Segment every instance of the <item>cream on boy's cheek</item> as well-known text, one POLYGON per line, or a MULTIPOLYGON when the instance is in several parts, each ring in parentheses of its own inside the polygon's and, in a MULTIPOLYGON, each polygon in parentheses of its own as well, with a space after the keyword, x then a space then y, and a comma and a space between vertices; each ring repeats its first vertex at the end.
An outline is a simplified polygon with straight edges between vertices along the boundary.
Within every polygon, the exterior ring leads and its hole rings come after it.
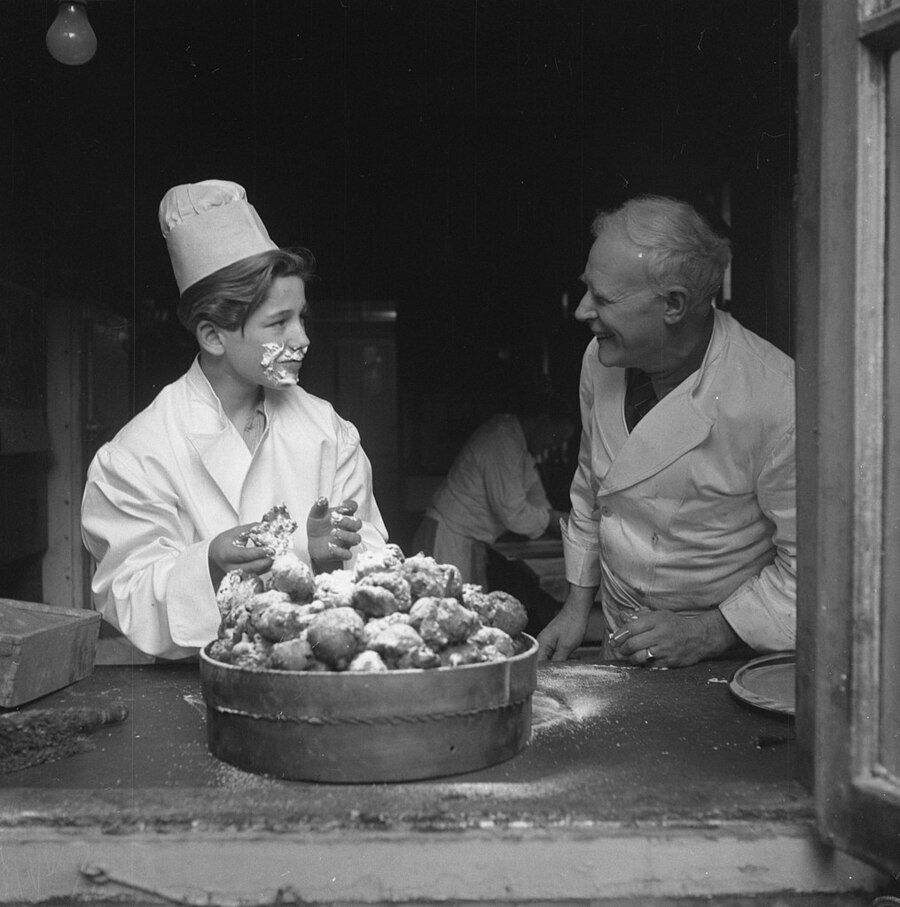
POLYGON ((283 363, 290 362, 302 363, 304 352, 300 350, 287 350, 285 344, 279 343, 264 343, 262 346, 263 352, 260 362, 266 382, 275 387, 291 386, 297 384, 297 375, 294 371, 285 368, 283 363))

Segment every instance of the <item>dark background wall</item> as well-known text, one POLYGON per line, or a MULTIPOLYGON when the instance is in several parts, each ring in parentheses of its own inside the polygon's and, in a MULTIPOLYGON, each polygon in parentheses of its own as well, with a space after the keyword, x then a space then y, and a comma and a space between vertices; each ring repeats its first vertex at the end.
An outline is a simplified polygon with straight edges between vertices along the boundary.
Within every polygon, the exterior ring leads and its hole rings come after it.
POLYGON ((729 214, 736 248, 731 309, 747 325, 792 352, 790 228, 794 145, 795 68, 787 44, 797 16, 795 0, 197 0, 91 0, 87 7, 100 47, 86 66, 65 67, 48 56, 43 39, 56 5, 42 0, 4 0, 0 5, 0 166, 0 277, 44 299, 56 296, 84 299, 130 322, 131 410, 140 408, 192 358, 191 340, 173 320, 176 290, 155 216, 159 199, 174 184, 214 177, 242 182, 278 244, 311 247, 320 263, 310 297, 323 313, 388 307, 395 309, 401 474, 440 473, 478 419, 506 405, 518 389, 542 382, 573 396, 586 332, 565 314, 577 304, 593 211, 640 191, 671 192, 729 214))

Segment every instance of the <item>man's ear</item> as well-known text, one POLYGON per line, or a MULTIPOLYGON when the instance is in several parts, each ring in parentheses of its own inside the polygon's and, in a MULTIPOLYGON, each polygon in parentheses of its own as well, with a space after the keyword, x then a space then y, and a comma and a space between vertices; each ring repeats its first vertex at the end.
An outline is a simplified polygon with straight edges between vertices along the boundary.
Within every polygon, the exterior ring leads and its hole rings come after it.
POLYGON ((675 324, 683 320, 690 307, 689 303, 690 297, 688 292, 684 287, 678 286, 673 286, 668 289, 664 296, 666 302, 665 306, 664 317, 665 321, 670 324, 675 324))
POLYGON ((202 350, 207 353, 214 356, 221 356, 224 352, 225 346, 221 335, 222 333, 221 329, 211 322, 206 320, 201 320, 197 325, 195 329, 195 335, 199 345, 202 350))

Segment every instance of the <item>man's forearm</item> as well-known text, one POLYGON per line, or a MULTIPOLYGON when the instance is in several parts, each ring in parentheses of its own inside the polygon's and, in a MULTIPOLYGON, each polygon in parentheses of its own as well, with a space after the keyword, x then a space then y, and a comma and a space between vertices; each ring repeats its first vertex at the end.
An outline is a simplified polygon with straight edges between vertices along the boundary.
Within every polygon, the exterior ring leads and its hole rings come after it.
POLYGON ((741 642, 740 638, 717 607, 709 611, 698 614, 695 619, 700 622, 701 630, 699 636, 704 658, 714 657, 723 654, 741 642))
POLYGON ((589 614, 595 602, 598 587, 594 586, 589 587, 581 586, 570 583, 568 593, 563 607, 568 611, 585 616, 589 614))

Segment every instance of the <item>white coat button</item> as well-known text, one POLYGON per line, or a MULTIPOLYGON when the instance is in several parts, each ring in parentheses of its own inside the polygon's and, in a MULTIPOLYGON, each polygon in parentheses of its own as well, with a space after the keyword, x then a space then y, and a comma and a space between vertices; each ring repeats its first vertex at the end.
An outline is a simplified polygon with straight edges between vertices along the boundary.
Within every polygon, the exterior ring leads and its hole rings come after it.
POLYGON ((602 516, 607 517, 611 516, 613 512, 611 508, 607 505, 603 505, 601 508, 601 512, 602 516))

